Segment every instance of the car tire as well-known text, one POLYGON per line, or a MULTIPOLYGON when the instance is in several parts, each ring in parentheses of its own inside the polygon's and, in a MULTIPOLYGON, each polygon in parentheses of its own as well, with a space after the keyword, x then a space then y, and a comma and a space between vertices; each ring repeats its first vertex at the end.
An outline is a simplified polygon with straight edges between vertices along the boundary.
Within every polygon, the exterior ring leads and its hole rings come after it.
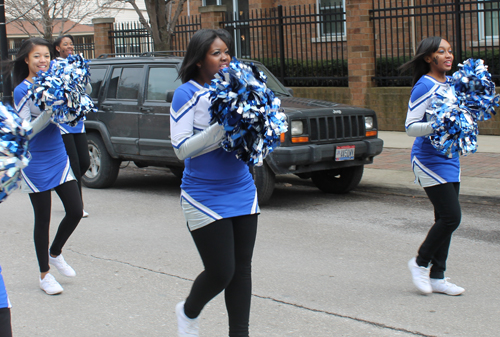
POLYGON ((270 199, 273 193, 275 185, 275 175, 266 162, 264 162, 262 166, 254 166, 251 170, 257 190, 258 201, 260 205, 266 204, 270 199))
POLYGON ((360 182, 363 174, 364 166, 359 166, 347 167, 343 168, 313 172, 311 178, 316 187, 322 191, 327 193, 342 194, 347 193, 356 187, 360 182))
POLYGON ((107 151, 103 141, 99 134, 93 132, 87 134, 88 145, 90 160, 90 167, 82 178, 82 181, 85 186, 92 188, 106 188, 113 185, 117 178, 121 161, 111 157, 107 151))

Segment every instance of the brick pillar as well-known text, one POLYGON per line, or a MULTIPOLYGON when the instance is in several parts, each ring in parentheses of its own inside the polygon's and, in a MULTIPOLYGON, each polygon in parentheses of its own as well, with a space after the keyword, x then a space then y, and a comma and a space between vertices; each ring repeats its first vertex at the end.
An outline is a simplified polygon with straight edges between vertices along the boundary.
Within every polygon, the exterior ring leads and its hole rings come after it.
POLYGON ((362 107, 368 107, 368 92, 369 88, 375 86, 371 78, 375 75, 374 38, 374 34, 368 11, 372 8, 372 2, 364 0, 346 0, 346 30, 348 61, 348 68, 349 86, 352 105, 362 107))
POLYGON ((109 35, 109 31, 113 30, 113 24, 116 20, 113 18, 96 18, 92 20, 94 28, 94 36, 95 54, 95 58, 102 54, 107 54, 114 53, 114 48, 112 39, 110 39, 109 35))
MULTIPOLYGON (((265 9, 274 8, 278 5, 274 6, 276 5, 271 1, 269 0, 254 0, 249 2, 249 10, 254 10, 265 9)), ((282 2, 286 5, 286 1, 282 2)))
POLYGON ((206 28, 211 29, 220 29, 220 22, 224 19, 224 14, 227 10, 226 6, 222 5, 211 5, 209 6, 203 6, 198 8, 201 15, 201 28, 204 29, 206 28))

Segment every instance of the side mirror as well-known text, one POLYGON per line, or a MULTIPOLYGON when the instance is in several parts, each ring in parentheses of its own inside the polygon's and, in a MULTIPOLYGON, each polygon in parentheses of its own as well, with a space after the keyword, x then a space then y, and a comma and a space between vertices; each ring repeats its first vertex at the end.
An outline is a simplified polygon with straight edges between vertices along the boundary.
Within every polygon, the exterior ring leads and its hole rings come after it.
POLYGON ((167 103, 171 103, 173 99, 174 91, 168 90, 166 93, 166 101, 167 103))

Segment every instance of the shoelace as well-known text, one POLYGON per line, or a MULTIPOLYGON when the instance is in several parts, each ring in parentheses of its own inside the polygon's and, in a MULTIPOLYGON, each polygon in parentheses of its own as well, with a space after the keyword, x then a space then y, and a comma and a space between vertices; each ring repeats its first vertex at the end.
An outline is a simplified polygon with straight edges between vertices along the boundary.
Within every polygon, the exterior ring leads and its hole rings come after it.
POLYGON ((187 332, 192 333, 196 332, 198 329, 198 322, 195 320, 191 321, 190 321, 187 327, 187 332))
POLYGON ((449 278, 447 276, 445 279, 444 277, 444 282, 442 282, 442 284, 448 287, 457 287, 456 285, 450 282, 448 282, 449 278))
POLYGON ((65 269, 69 266, 68 265, 64 259, 60 254, 58 257, 52 259, 56 260, 56 261, 60 266, 61 267, 65 269))
POLYGON ((54 277, 46 276, 43 281, 44 282, 45 282, 50 286, 55 286, 57 282, 54 277))

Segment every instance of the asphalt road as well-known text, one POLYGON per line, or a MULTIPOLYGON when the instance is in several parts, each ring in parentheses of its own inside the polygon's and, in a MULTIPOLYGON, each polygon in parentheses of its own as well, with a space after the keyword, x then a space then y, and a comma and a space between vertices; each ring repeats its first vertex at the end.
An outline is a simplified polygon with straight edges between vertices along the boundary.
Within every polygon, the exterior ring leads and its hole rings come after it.
MULTIPOLYGON (((251 336, 286 336, 309 337, 338 336, 498 336, 500 329, 500 226, 498 205, 463 202, 463 221, 452 242, 447 275, 452 281, 467 289, 465 294, 456 298, 437 294, 422 297, 414 289, 406 263, 413 256, 432 222, 433 215, 429 202, 423 197, 388 193, 367 189, 340 196, 323 194, 307 181, 290 178, 281 178, 270 205, 262 207, 253 265, 254 281, 251 318, 251 336)), ((33 217, 28 195, 17 192, 2 204, 2 224, 0 228, 0 262, 12 304, 13 328, 15 337, 33 336, 70 337, 104 336, 176 336, 175 304, 186 296, 193 280, 203 267, 188 232, 180 209, 178 180, 166 171, 151 169, 141 170, 130 167, 121 171, 118 181, 113 188, 102 190, 84 189, 85 208, 91 216, 83 219, 63 251, 65 258, 76 269, 77 277, 70 279, 53 272, 66 291, 59 296, 48 296, 38 288, 38 270, 32 238, 33 217)), ((222 296, 218 296, 201 314, 200 337, 227 336, 227 319, 222 296)), ((54 193, 53 234, 63 213, 61 203, 54 193)))

